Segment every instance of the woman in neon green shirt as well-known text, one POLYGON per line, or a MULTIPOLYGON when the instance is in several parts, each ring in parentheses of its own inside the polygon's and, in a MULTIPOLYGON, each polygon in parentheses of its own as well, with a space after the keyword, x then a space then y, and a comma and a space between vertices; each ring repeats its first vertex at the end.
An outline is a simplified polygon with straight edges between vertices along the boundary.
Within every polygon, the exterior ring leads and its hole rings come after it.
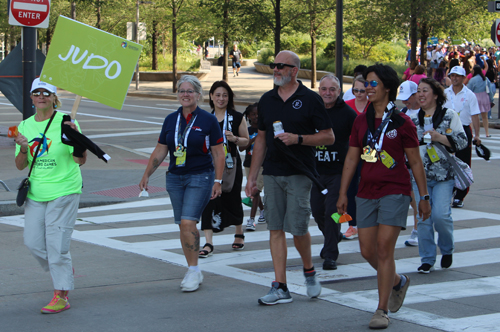
MULTIPOLYGON (((30 176, 30 186, 25 205, 25 218, 24 243, 46 271, 50 271, 54 287, 54 297, 48 305, 42 308, 42 313, 57 313, 70 308, 67 295, 69 290, 74 289, 72 262, 69 250, 71 238, 77 214, 82 185, 82 179, 79 167, 86 162, 86 152, 81 153, 74 157, 74 148, 68 145, 63 144, 61 140, 61 125, 63 114, 54 110, 61 105, 56 94, 58 89, 54 86, 37 79, 33 82, 31 90, 31 98, 36 109, 36 114, 23 121, 19 126, 19 133, 15 139, 16 145, 16 167, 20 170, 30 167, 38 146, 40 146, 33 169, 30 176)), ((77 122, 64 122, 75 130, 79 130, 77 122)))

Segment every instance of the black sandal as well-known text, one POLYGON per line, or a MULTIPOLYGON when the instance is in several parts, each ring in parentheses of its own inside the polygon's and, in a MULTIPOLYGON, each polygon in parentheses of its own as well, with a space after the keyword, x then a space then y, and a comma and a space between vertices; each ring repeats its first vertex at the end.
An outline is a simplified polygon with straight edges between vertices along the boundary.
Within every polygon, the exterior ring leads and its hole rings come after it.
POLYGON ((213 244, 207 243, 203 246, 203 248, 207 247, 211 250, 210 251, 203 249, 199 251, 199 258, 207 258, 207 257, 212 255, 214 250, 213 244))
MULTIPOLYGON (((244 243, 233 243, 232 245, 232 249, 235 250, 243 250, 244 248, 244 243)), ((246 237, 242 234, 235 234, 234 236, 235 238, 239 238, 243 239, 246 237)))

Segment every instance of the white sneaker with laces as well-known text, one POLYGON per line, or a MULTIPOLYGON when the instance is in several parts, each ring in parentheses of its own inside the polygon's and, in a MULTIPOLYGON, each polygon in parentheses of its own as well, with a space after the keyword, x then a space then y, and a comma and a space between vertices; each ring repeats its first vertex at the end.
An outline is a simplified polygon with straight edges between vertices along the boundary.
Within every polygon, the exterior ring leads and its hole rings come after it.
POLYGON ((413 229, 409 238, 405 241, 405 245, 408 246, 418 246, 418 231, 414 229, 413 229))

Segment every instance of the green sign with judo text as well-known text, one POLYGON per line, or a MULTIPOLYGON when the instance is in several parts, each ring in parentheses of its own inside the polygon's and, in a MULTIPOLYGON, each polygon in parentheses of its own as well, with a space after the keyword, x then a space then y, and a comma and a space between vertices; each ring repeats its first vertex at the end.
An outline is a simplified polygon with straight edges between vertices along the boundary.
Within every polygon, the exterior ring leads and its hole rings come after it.
POLYGON ((122 108, 141 50, 143 46, 63 16, 59 16, 53 37, 50 46, 40 77, 41 81, 49 83, 58 87, 117 109, 122 108))

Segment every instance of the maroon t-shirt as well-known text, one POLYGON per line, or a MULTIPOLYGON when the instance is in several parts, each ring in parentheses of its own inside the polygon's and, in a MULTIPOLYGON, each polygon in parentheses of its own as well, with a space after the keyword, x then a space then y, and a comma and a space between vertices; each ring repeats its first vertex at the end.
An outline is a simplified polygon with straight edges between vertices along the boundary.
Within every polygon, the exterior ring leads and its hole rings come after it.
MULTIPOLYGON (((402 113, 398 114, 405 120, 404 124, 396 129, 386 131, 382 146, 382 150, 387 152, 398 164, 392 169, 387 168, 379 159, 376 163, 363 162, 361 173, 361 177, 357 196, 366 199, 378 199, 385 196, 396 194, 411 195, 411 182, 409 173, 405 163, 405 157, 404 148, 413 148, 419 146, 416 128, 414 124, 409 117, 402 113)), ((350 146, 357 147, 361 149, 367 145, 363 141, 368 130, 366 112, 359 115, 355 121, 351 133, 350 146)), ((382 118, 375 118, 375 129, 381 124, 382 118)))

